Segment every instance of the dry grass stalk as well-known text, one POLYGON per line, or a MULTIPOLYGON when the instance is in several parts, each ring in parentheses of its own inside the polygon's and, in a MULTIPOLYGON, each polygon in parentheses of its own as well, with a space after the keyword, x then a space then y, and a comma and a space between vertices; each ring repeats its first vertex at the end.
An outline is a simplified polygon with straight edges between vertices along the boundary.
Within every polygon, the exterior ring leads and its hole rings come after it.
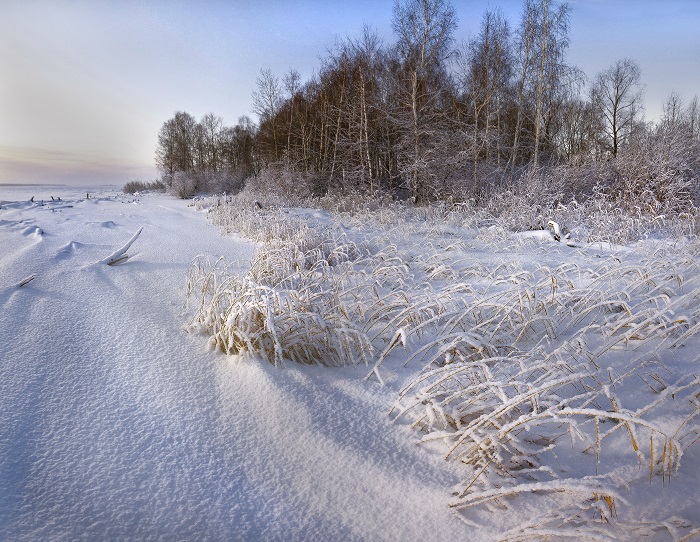
MULTIPOLYGON (((697 422, 700 381, 692 373, 671 379, 661 377, 684 344, 697 344, 700 328, 700 287, 694 253, 662 248, 650 254, 646 262, 626 263, 623 258, 607 258, 592 266, 570 262, 555 268, 524 269, 506 257, 501 264, 487 264, 466 258, 468 243, 450 238, 452 229, 472 228, 478 243, 486 240, 505 253, 521 242, 481 212, 436 206, 418 210, 391 204, 377 210, 350 205, 342 217, 357 233, 351 242, 344 228, 316 226, 274 207, 264 211, 224 206, 213 211, 215 220, 227 231, 236 230, 263 243, 248 272, 234 277, 197 264, 190 283, 201 285, 198 315, 194 323, 211 335, 214 346, 228 352, 252 352, 276 365, 286 360, 334 365, 356 362, 353 353, 367 363, 373 351, 380 351, 367 378, 376 375, 381 383, 381 366, 403 343, 409 364, 420 363, 424 368, 401 392, 392 413, 394 419, 406 418, 424 434, 421 442, 443 443, 446 457, 460 461, 467 469, 452 506, 461 510, 513 505, 518 495, 562 494, 562 500, 526 525, 506 533, 505 539, 524 539, 532 535, 610 539, 610 529, 624 514, 625 501, 615 489, 621 485, 608 458, 625 450, 625 461, 648 466, 651 482, 658 475, 663 482, 679 469, 683 451, 700 439, 697 422), (588 475, 565 477, 560 470, 581 465, 591 469, 588 475), (412 251, 407 240, 431 235, 431 243, 412 251), (638 404, 625 404, 619 397, 637 397, 638 404)), ((570 216, 602 221, 597 239, 622 241, 636 237, 646 227, 643 220, 624 221, 602 208, 592 214, 574 205, 554 217, 564 225, 570 216)), ((595 261, 578 248, 581 261, 595 261)))

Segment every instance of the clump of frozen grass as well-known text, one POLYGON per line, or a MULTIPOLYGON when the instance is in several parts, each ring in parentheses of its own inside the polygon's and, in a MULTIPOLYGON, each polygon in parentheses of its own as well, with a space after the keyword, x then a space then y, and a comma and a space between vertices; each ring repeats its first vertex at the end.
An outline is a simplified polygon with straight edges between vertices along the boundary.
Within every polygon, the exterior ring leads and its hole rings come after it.
POLYGON ((310 229, 302 220, 289 216, 285 216, 282 207, 267 207, 262 209, 257 206, 255 201, 240 201, 236 198, 237 205, 221 205, 210 207, 209 211, 210 219, 221 228, 223 234, 236 233, 246 238, 259 242, 264 242, 272 240, 289 240, 290 236, 299 236, 301 231, 305 232, 310 229))
POLYGON ((625 505, 619 488, 642 477, 670 479, 679 469, 683 451, 699 440, 700 381, 694 372, 678 373, 673 364, 691 365, 700 361, 693 348, 685 349, 686 344, 700 345, 700 284, 693 258, 678 254, 671 260, 655 256, 644 265, 608 264, 592 271, 571 263, 554 270, 541 268, 535 273, 515 273, 510 268, 486 291, 471 291, 462 305, 442 301, 430 328, 437 336, 415 352, 412 359, 423 359, 426 368, 401 391, 394 418, 411 417, 413 426, 424 432, 422 442, 440 442, 446 456, 465 465, 469 474, 456 490, 452 506, 458 510, 509 508, 519 495, 557 495, 557 503, 542 507, 542 513, 527 526, 515 526, 506 538, 516 539, 547 534, 554 536, 593 536, 599 528, 592 520, 615 524, 625 505), (620 476, 621 464, 631 465, 624 478, 620 476))
POLYGON ((570 232, 573 240, 586 243, 603 242, 619 245, 654 237, 676 238, 682 236, 691 236, 695 234, 698 211, 690 202, 683 210, 630 205, 622 206, 598 190, 581 199, 557 200, 538 202, 515 193, 505 192, 493 197, 480 212, 493 216, 493 221, 508 231, 523 231, 545 229, 548 221, 553 219, 570 232))
POLYGON ((242 276, 230 274, 221 260, 214 265, 201 258, 194 262, 188 277, 188 295, 199 296, 199 306, 189 328, 210 335, 210 346, 229 354, 251 354, 275 365, 282 365, 285 361, 326 366, 341 366, 361 362, 367 364, 372 348, 365 335, 351 319, 331 280, 317 266, 309 270, 298 269, 288 274, 275 275, 270 273, 272 266, 269 258, 258 258, 254 260, 250 270, 242 276))
MULTIPOLYGON (((243 204, 239 197, 234 205, 208 204, 211 219, 226 231, 235 231, 260 242, 247 273, 230 275, 222 261, 215 265, 199 260, 192 266, 188 280, 188 294, 201 297, 192 327, 211 336, 211 345, 227 353, 249 352, 275 364, 288 360, 326 365, 342 365, 359 361, 367 363, 375 345, 382 347, 394 333, 393 325, 416 325, 434 313, 425 285, 416 286, 411 266, 391 241, 383 236, 360 234, 356 240, 348 240, 341 225, 310 220, 308 215, 298 216, 285 209, 243 204), (421 303, 426 305, 427 314, 419 308, 421 303)), ((455 273, 446 265, 423 253, 412 259, 419 270, 434 278, 448 278, 455 273)))
POLYGON ((287 213, 283 209, 264 207, 258 205, 216 206, 210 207, 213 220, 226 231, 233 229, 260 242, 247 272, 231 274, 222 260, 213 265, 204 259, 197 260, 191 268, 188 279, 188 295, 199 296, 200 301, 191 327, 209 335, 211 346, 230 354, 250 353, 277 366, 286 360, 299 363, 336 366, 368 362, 373 347, 355 319, 354 297, 345 291, 346 271, 353 260, 359 259, 366 249, 343 237, 342 229, 314 227, 301 218, 287 213))

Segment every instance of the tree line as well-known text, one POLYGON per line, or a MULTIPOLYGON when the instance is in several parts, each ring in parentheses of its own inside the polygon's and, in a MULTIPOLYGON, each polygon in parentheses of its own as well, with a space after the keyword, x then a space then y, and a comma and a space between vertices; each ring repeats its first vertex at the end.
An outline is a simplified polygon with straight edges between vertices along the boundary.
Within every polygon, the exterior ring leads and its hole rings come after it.
POLYGON ((697 178, 700 134, 700 111, 697 95, 686 105, 678 94, 672 93, 664 105, 662 121, 652 125, 644 122, 641 72, 633 59, 620 59, 588 81, 582 71, 566 62, 570 33, 570 7, 550 0, 524 0, 518 24, 514 28, 497 7, 483 13, 478 34, 464 43, 455 44, 456 14, 450 0, 397 0, 391 24, 397 41, 386 46, 372 29, 366 26, 359 37, 342 40, 325 56, 317 73, 305 83, 293 68, 280 78, 267 69, 261 69, 252 98, 259 125, 243 116, 234 127, 224 126, 222 119, 210 113, 198 121, 183 111, 164 123, 158 136, 156 164, 166 180, 185 178, 230 190, 239 189, 250 177, 272 184, 283 175, 293 175, 297 189, 310 195, 332 193, 387 193, 419 203, 448 197, 480 200, 516 184, 526 175, 539 168, 563 164, 578 165, 620 161, 625 153, 639 153, 639 145, 654 145, 660 154, 664 141, 671 141, 676 172, 687 180, 697 178))

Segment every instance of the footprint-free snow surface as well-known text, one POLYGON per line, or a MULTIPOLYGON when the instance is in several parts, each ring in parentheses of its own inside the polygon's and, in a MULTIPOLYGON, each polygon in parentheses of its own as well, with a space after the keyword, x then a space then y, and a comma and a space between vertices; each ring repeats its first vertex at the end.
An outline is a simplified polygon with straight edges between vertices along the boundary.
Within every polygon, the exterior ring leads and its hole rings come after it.
POLYGON ((0 540, 464 540, 469 530, 448 508, 449 488, 457 479, 452 465, 414 444, 408 428, 391 423, 386 414, 393 399, 364 381, 355 369, 275 368, 206 351, 203 338, 183 332, 186 273, 194 257, 203 254, 248 262, 254 246, 247 242, 220 235, 203 214, 179 199, 153 194, 139 198, 80 192, 63 187, 0 187, 0 540), (120 263, 110 266, 100 262, 126 243, 143 226, 143 230, 120 263))

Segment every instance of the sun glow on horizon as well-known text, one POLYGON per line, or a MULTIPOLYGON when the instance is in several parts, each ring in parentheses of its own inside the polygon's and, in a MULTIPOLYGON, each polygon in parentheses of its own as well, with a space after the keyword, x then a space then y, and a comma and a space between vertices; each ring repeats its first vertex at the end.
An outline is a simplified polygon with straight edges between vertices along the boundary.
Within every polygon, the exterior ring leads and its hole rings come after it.
POLYGON ((150 180, 158 175, 152 164, 140 164, 130 161, 51 149, 0 146, 0 184, 60 182, 70 184, 82 184, 93 181, 123 183, 135 179, 150 180))

